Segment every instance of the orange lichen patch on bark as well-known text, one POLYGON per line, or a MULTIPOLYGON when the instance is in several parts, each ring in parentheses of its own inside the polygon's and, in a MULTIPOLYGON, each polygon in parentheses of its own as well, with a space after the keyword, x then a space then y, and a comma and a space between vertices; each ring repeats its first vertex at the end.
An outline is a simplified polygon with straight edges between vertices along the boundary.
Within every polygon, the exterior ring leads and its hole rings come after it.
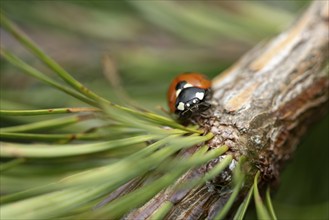
POLYGON ((299 34, 302 33, 304 28, 308 25, 311 20, 311 16, 307 15, 310 13, 307 13, 298 23, 294 28, 289 30, 289 31, 284 38, 278 41, 274 45, 270 47, 265 51, 263 55, 260 55, 259 59, 256 60, 250 64, 250 68, 254 71, 258 71, 262 69, 268 64, 270 63, 272 59, 277 58, 279 53, 280 53, 288 48, 289 48, 289 44, 293 44, 297 37, 301 35, 299 34))
POLYGON ((225 105, 225 109, 230 112, 237 111, 243 107, 246 103, 250 103, 250 100, 252 96, 253 92, 257 88, 258 84, 259 83, 254 83, 243 90, 238 94, 231 98, 225 105))

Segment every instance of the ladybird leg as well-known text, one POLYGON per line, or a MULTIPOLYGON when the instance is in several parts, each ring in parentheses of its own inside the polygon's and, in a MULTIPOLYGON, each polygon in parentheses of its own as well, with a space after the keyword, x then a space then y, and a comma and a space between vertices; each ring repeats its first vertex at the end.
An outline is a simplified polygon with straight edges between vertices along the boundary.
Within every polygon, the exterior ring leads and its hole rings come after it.
POLYGON ((200 114, 202 118, 208 119, 212 117, 213 116, 209 113, 211 112, 204 112, 200 114))
POLYGON ((184 111, 183 111, 179 113, 179 118, 182 119, 186 119, 191 117, 193 112, 189 109, 184 111))
POLYGON ((190 112, 193 113, 198 112, 198 109, 199 111, 198 105, 196 105, 189 109, 190 112))
POLYGON ((203 102, 201 108, 200 106, 201 111, 200 115, 202 116, 200 117, 207 118, 211 118, 212 116, 212 112, 213 111, 209 110, 211 106, 211 104, 205 102, 204 104, 203 102))
POLYGON ((209 119, 213 117, 212 113, 210 112, 212 111, 206 111, 202 113, 201 112, 200 116, 205 119, 209 119))
POLYGON ((156 108, 160 110, 169 116, 171 116, 171 112, 161 106, 156 106, 156 108))
POLYGON ((195 119, 194 118, 190 118, 188 119, 190 123, 195 125, 200 123, 195 119))
POLYGON ((203 112, 204 111, 208 110, 211 106, 211 104, 207 102, 203 102, 198 105, 199 110, 203 112))

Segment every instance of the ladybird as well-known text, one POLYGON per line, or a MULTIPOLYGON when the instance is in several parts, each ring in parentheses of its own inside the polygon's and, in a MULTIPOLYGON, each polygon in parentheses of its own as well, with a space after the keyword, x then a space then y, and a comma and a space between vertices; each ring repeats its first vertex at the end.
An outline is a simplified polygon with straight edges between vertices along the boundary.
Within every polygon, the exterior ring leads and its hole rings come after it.
POLYGON ((167 95, 167 99, 170 110, 170 112, 177 114, 181 119, 192 117, 205 111, 210 108, 209 97, 211 93, 211 82, 203 75, 199 73, 184 73, 177 76, 171 83, 168 90, 167 95))

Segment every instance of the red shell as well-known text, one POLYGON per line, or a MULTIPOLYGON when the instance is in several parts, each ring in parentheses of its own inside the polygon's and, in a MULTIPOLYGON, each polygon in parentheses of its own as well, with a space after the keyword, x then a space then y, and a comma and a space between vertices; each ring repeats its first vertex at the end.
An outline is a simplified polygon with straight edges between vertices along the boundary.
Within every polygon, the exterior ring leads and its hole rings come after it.
POLYGON ((170 112, 175 112, 176 108, 175 109, 176 97, 176 86, 179 82, 184 81, 194 86, 195 87, 206 89, 210 88, 211 86, 211 81, 208 80, 207 77, 202 74, 198 73, 184 73, 179 75, 171 82, 167 94, 167 98, 169 109, 170 107, 170 112))

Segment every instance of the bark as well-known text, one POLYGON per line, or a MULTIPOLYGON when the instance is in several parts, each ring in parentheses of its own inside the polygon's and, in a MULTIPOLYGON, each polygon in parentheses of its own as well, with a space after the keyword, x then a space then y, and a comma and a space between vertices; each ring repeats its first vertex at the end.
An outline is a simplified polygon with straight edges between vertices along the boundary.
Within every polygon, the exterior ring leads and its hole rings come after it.
MULTIPOLYGON (((329 14, 329 1, 315 1, 303 15, 287 30, 268 42, 259 45, 244 56, 236 64, 213 80, 213 105, 210 118, 199 118, 198 121, 206 130, 210 130, 216 136, 207 144, 213 148, 226 144, 231 149, 226 154, 232 154, 236 162, 241 155, 246 155, 248 163, 247 169, 250 180, 259 169, 261 173, 261 181, 275 182, 278 178, 281 170, 286 161, 291 157, 301 137, 312 122, 328 112, 328 95, 329 81, 328 72, 329 14)), ((222 174, 208 184, 200 187, 176 192, 174 186, 163 191, 142 207, 131 212, 126 218, 131 219, 147 219, 159 207, 166 201, 170 201, 174 206, 165 219, 210 219, 218 212, 228 199, 230 194, 229 182, 231 181, 231 174, 230 169, 226 169, 222 174)), ((199 169, 190 171, 175 184, 203 175, 224 157, 220 157, 199 169)), ((246 189, 251 183, 247 178, 246 189)), ((242 189, 241 196, 246 193, 242 189)))
POLYGON ((329 11, 328 1, 315 1, 306 12, 289 30, 284 32, 263 46, 259 46, 247 54, 235 65, 226 72, 221 74, 213 80, 214 100, 217 104, 214 114, 220 116, 211 123, 211 131, 219 135, 211 141, 214 146, 224 143, 230 147, 232 151, 251 156, 258 162, 264 178, 277 178, 281 167, 294 151, 299 139, 311 122, 328 110, 328 92, 329 80, 328 75, 329 11))

